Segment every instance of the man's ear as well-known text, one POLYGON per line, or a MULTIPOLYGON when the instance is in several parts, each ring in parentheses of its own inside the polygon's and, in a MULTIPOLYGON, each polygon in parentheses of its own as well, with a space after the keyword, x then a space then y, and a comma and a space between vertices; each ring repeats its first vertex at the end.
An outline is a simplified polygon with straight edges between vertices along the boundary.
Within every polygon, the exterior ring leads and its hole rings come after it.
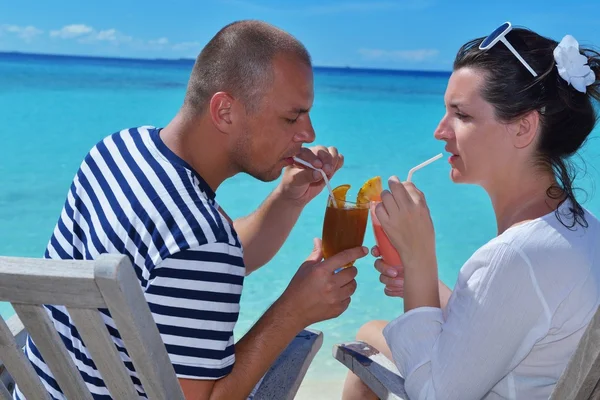
POLYGON ((209 104, 209 112, 213 123, 218 130, 224 133, 229 133, 232 127, 233 121, 234 123, 233 108, 234 100, 232 96, 226 92, 217 92, 212 97, 209 104))
POLYGON ((539 131, 540 121, 540 116, 536 109, 521 117, 513 123, 512 136, 513 143, 516 148, 524 148, 532 144, 535 140, 539 131))

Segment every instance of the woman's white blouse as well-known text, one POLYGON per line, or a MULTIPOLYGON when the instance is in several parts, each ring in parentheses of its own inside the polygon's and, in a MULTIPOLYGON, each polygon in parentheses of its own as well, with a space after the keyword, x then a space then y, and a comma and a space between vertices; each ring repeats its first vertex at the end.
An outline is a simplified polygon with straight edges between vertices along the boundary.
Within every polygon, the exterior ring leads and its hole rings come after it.
MULTIPOLYGON (((405 378, 405 388, 411 400, 424 399, 523 399, 532 400, 548 398, 600 303, 600 222, 586 210, 587 229, 577 225, 571 230, 561 224, 553 213, 510 229, 481 247, 462 267, 451 297, 445 309, 424 307, 411 310, 388 324, 384 330, 384 335, 393 355, 395 363, 405 378)), ((563 215, 563 222, 570 222, 569 218, 563 215)))

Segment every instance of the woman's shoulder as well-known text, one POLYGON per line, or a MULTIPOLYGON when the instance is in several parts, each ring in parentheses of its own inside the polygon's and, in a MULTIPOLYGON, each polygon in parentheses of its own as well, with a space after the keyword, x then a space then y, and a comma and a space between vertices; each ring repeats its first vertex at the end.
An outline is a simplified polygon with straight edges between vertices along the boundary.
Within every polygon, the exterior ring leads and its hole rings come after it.
POLYGON ((564 260, 568 256, 572 261, 578 254, 587 258, 600 247, 600 222, 592 213, 584 209, 584 218, 580 221, 575 221, 567 207, 561 207, 558 211, 549 213, 541 217, 512 227, 489 242, 487 246, 494 248, 504 245, 509 245, 521 252, 527 257, 536 258, 541 257, 545 259, 552 257, 557 257, 556 261, 564 260))
POLYGON ((491 240, 477 250, 461 270, 462 280, 469 279, 477 275, 498 273, 509 280, 513 277, 527 277, 535 282, 542 292, 562 296, 571 289, 590 279, 600 287, 600 223, 592 214, 586 214, 587 227, 579 225, 572 227, 565 225, 554 215, 549 215, 515 226, 491 240))

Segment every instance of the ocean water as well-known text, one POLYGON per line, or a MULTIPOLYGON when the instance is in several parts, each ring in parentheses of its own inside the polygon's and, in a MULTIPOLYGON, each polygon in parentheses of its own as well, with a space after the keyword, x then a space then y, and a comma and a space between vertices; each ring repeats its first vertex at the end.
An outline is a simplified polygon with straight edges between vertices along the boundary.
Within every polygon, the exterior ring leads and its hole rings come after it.
MULTIPOLYGON (((0 255, 41 257, 58 217, 71 181, 84 155, 100 139, 120 129, 142 125, 165 126, 180 107, 192 61, 149 61, 0 54, 0 116, 2 145, 0 149, 0 255)), ((333 185, 352 184, 350 195, 355 195, 363 181, 380 174, 385 180, 393 174, 404 178, 411 167, 443 150, 443 144, 433 139, 433 131, 444 112, 443 96, 449 73, 383 71, 323 68, 315 69, 315 101, 312 116, 318 144, 334 145, 345 155, 346 165, 332 180, 333 185)), ((449 286, 453 285, 460 267, 475 250, 494 236, 496 227, 492 209, 486 194, 478 187, 453 184, 448 177, 449 167, 445 161, 438 161, 414 175, 414 182, 426 195, 436 230, 440 276, 449 286)), ((313 237, 320 237, 327 194, 321 193, 305 210, 281 250, 271 262, 246 280, 236 338, 240 338, 285 288, 298 267, 311 252, 313 237)), ((314 325, 325 334, 324 344, 308 372, 308 380, 339 380, 347 370, 331 357, 333 343, 352 340, 359 326, 372 319, 391 319, 403 313, 402 299, 385 297, 370 255, 358 262, 358 288, 349 308, 341 317, 314 325)), ((278 182, 266 184, 240 174, 223 184, 216 197, 230 216, 237 217, 252 212, 278 182)), ((583 206, 600 216, 600 196, 593 182, 600 182, 600 132, 598 128, 582 153, 587 168, 576 184, 588 194, 582 193, 583 206)), ((14 313, 9 305, 0 303, 0 314, 5 318, 14 313)), ((373 233, 369 228, 364 241, 368 247, 374 244, 373 233)))

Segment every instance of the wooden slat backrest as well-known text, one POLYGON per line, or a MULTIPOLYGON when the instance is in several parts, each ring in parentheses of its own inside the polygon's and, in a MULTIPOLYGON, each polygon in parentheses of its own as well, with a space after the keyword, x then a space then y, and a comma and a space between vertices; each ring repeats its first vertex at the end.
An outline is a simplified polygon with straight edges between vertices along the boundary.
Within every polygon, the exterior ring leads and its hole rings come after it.
POLYGON ((409 399, 404 389, 404 378, 401 377, 397 368, 394 363, 373 347, 366 343, 361 341, 356 341, 338 344, 333 345, 333 357, 347 367, 363 381, 380 399, 393 400, 398 400, 409 399))
MULTIPOLYGON (((80 398, 83 400, 93 400, 93 399, 67 350, 53 324, 45 308, 40 305, 34 305, 13 303, 13 307, 32 338, 50 370, 67 398, 80 398)), ((19 385, 20 380, 15 379, 19 385)), ((6 363, 9 368, 10 372, 10 365, 6 363)))
POLYGON ((94 280, 94 261, 53 260, 5 257, 0 257, 0 301, 28 304, 52 304, 88 308, 104 308, 104 299, 94 280))
MULTIPOLYGON (((10 302, 41 353, 62 390, 68 398, 92 399, 83 381, 45 309, 42 304, 66 305, 72 319, 102 376, 113 398, 128 398, 137 397, 137 392, 97 309, 108 308, 127 350, 139 378, 149 399, 162 399, 184 400, 183 395, 168 355, 129 259, 122 255, 103 255, 94 261, 53 260, 0 257, 0 301, 10 302)), ((10 352, 0 353, 0 358, 27 398, 41 398, 37 396, 29 396, 24 390, 31 378, 18 370, 25 364, 32 368, 28 361, 10 359, 10 352)), ((11 329, 0 330, 2 344, 0 350, 19 347, 3 334, 11 329)))
POLYGON ((11 331, 4 320, 0 318, 0 359, 4 365, 8 367, 12 377, 15 381, 20 382, 19 386, 21 391, 27 398, 36 399, 50 399, 50 398, 33 367, 22 351, 20 346, 17 343, 11 331))
POLYGON ((586 400, 594 398, 598 398, 596 388, 600 380, 600 307, 599 307, 583 335, 575 352, 560 378, 550 398, 552 400, 586 400))
POLYGON ((133 385, 128 372, 111 338, 99 313, 95 310, 91 310, 68 308, 68 311, 94 362, 110 392, 113 398, 118 399, 134 399, 138 397, 137 391, 133 385))
POLYGON ((12 400, 12 398, 11 394, 3 383, 0 382, 0 399, 5 400, 12 400))
POLYGON ((134 366, 149 399, 185 400, 183 394, 167 352, 142 291, 129 259, 125 257, 106 256, 98 259, 95 265, 95 271, 96 281, 101 291, 134 366))

